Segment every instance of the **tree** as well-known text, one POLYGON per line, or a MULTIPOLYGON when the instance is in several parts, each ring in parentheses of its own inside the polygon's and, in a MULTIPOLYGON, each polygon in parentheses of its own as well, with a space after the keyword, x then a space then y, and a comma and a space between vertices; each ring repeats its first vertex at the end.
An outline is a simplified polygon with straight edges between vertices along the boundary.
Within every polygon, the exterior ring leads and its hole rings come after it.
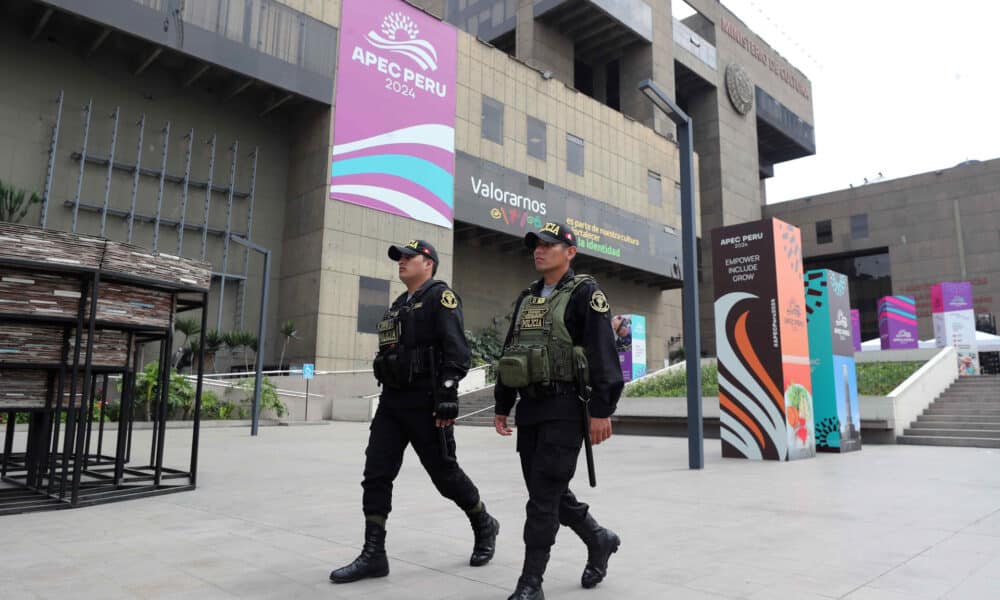
POLYGON ((280 370, 284 369, 284 358, 287 347, 291 339, 297 339, 297 330, 294 321, 288 320, 281 327, 280 332, 284 339, 281 353, 278 368, 280 370))
POLYGON ((15 223, 19 222, 26 216, 30 206, 41 202, 41 198, 38 194, 33 192, 26 198, 28 192, 25 190, 20 190, 7 185, 0 181, 0 222, 5 221, 15 223))
MULTIPOLYGON (((224 336, 220 334, 217 330, 212 330, 205 333, 205 358, 211 360, 211 372, 216 372, 216 364, 215 359, 216 355, 225 344, 224 336)), ((198 350, 192 348, 196 355, 198 350)), ((197 344, 197 340, 193 340, 193 344, 197 344)))
POLYGON ((252 333, 242 330, 235 330, 223 335, 224 344, 234 351, 238 349, 242 349, 243 353, 245 372, 249 372, 249 350, 257 351, 258 340, 252 333))
POLYGON ((201 332, 199 322, 192 318, 187 319, 183 318, 178 318, 174 324, 174 330, 185 335, 184 341, 186 345, 182 346, 180 355, 175 366, 178 370, 182 370, 186 366, 193 365, 193 359, 198 354, 199 348, 199 340, 195 337, 201 332))

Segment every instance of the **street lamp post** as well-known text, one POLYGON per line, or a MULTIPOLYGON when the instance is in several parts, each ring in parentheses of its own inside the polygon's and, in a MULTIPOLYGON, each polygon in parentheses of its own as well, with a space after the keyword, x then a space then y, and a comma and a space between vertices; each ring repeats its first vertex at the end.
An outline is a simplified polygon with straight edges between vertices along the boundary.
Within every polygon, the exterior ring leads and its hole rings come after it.
POLYGON ((693 182, 694 178, 692 119, 651 80, 647 79, 639 83, 639 90, 677 126, 680 160, 682 261, 683 295, 682 299, 684 348, 686 361, 689 468, 700 469, 704 467, 704 442, 700 358, 699 315, 697 272, 697 240, 693 182))

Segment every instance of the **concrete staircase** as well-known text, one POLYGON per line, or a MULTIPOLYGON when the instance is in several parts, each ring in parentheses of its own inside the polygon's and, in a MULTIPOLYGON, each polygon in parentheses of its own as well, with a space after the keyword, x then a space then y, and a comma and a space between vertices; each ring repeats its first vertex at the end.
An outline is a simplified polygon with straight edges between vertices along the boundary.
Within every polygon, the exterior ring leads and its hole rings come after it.
POLYGON ((912 423, 897 440, 898 444, 994 448, 1000 448, 1000 376, 960 377, 912 423))
POLYGON ((494 413, 493 409, 494 403, 494 390, 492 385, 466 394, 459 395, 459 416, 466 415, 485 409, 473 415, 459 419, 455 424, 460 425, 493 427, 494 419, 494 413))

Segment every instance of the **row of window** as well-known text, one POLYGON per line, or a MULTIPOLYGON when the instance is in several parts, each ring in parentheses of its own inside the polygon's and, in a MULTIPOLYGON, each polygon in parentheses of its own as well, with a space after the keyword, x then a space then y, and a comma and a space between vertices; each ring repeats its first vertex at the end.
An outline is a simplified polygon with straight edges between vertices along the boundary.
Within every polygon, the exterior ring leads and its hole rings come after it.
MULTIPOLYGON (((481 137, 503 146, 504 116, 504 104, 487 96, 482 97, 481 137)), ((526 122, 527 155, 543 161, 547 160, 547 127, 545 122, 528 115, 526 122)), ((567 133, 566 142, 567 171, 582 176, 585 170, 585 142, 580 137, 567 133)), ((648 196, 650 204, 654 206, 663 206, 662 177, 654 171, 648 171, 648 196)), ((680 215, 680 185, 675 183, 675 193, 677 214, 680 215)))
MULTIPOLYGON (((850 216, 850 227, 851 239, 856 240, 868 238, 868 214, 858 214, 850 216)), ((816 240, 817 244, 825 244, 832 243, 833 239, 833 235, 832 220, 827 220, 817 221, 815 224, 816 240)))

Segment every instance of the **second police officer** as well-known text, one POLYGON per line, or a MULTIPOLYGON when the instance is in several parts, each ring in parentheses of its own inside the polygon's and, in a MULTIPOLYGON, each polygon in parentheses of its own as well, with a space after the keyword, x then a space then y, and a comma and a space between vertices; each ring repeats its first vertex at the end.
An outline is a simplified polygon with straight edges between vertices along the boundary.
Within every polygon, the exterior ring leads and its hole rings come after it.
POLYGON ((413 240, 405 245, 389 247, 388 256, 398 263, 399 278, 408 288, 391 305, 378 325, 379 350, 374 363, 375 375, 382 387, 378 409, 372 421, 363 479, 363 510, 365 518, 365 540, 362 552, 353 562, 332 572, 329 577, 335 584, 388 575, 389 567, 385 548, 386 520, 390 512, 393 482, 400 471, 406 445, 411 444, 438 491, 466 513, 471 523, 474 535, 474 547, 469 561, 472 566, 483 566, 493 557, 500 524, 486 510, 476 487, 457 463, 453 423, 458 414, 457 384, 465 375, 470 365, 470 353, 464 333, 462 312, 459 297, 445 283, 434 279, 439 261, 436 250, 424 240, 413 240))
POLYGON ((498 368, 499 376, 495 391, 495 428, 500 435, 512 435, 507 419, 517 399, 517 448, 528 493, 524 531, 525 552, 522 572, 516 588, 508 600, 543 600, 542 580, 559 527, 564 524, 573 530, 587 546, 589 556, 580 581, 584 588, 592 588, 605 578, 609 558, 620 546, 619 536, 602 526, 591 516, 588 505, 579 501, 569 489, 585 434, 594 445, 607 440, 612 434, 610 420, 624 386, 610 318, 610 307, 603 291, 590 275, 576 275, 570 265, 577 252, 576 235, 562 223, 547 222, 538 233, 530 232, 524 238, 541 278, 521 293, 516 302, 498 368))

